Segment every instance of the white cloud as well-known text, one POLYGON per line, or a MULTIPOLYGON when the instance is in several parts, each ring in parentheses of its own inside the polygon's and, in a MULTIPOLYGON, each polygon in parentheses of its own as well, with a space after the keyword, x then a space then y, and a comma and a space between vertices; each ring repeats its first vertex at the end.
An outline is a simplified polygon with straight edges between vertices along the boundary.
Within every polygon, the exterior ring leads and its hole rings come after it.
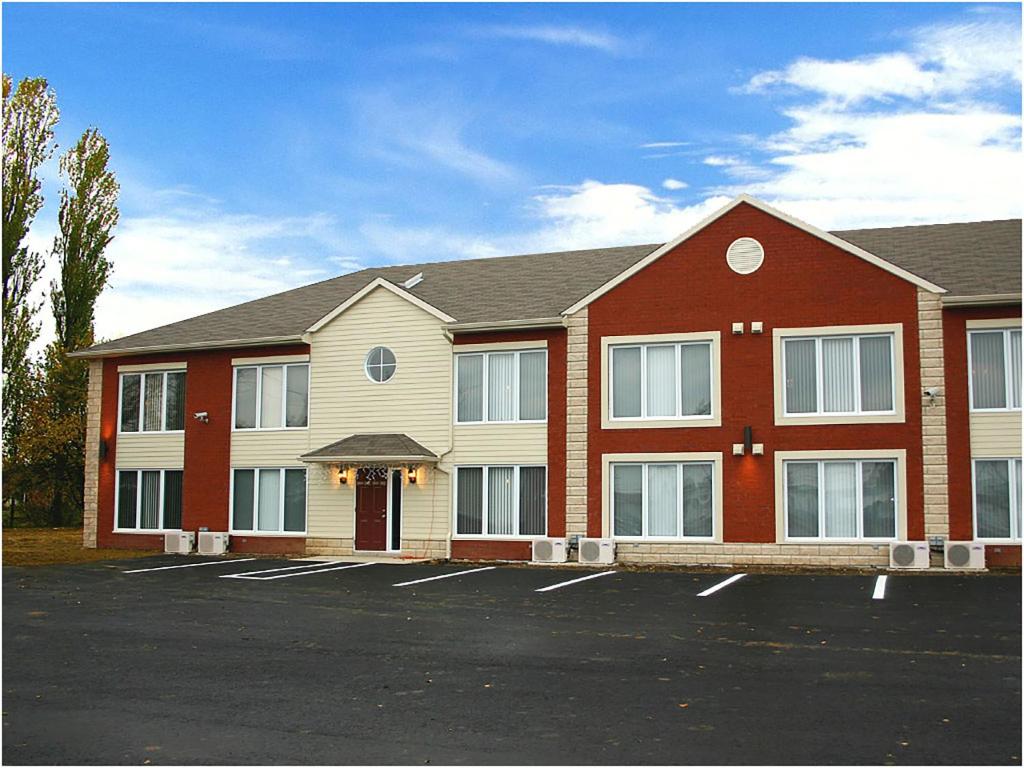
POLYGON ((523 40, 551 44, 593 49, 614 54, 625 50, 625 42, 619 38, 606 32, 574 26, 542 25, 497 25, 476 29, 480 34, 501 38, 523 40))
POLYGON ((703 163, 706 165, 714 167, 721 167, 736 166, 741 164, 741 162, 737 157, 731 156, 711 155, 704 158, 703 163))
POLYGON ((687 188, 690 185, 685 182, 674 178, 665 178, 662 183, 662 187, 669 190, 679 190, 687 188))
POLYGON ((669 148, 673 148, 685 146, 689 146, 691 142, 675 141, 659 141, 657 142, 652 142, 641 144, 640 148, 646 149, 669 148))

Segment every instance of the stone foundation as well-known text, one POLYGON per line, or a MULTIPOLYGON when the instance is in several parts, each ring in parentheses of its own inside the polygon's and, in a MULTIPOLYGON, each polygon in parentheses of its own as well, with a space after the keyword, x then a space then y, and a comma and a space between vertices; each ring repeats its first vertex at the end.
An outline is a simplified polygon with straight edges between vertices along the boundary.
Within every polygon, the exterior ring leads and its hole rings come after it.
POLYGON ((730 543, 720 544, 640 543, 627 543, 617 542, 616 547, 616 561, 622 563, 731 566, 739 565, 788 566, 819 566, 852 568, 889 567, 889 544, 759 544, 730 543))
MULTIPOLYGON (((356 555, 353 538, 317 538, 307 537, 305 551, 307 555, 336 556, 349 556, 356 555)), ((408 557, 438 559, 443 559, 447 557, 447 542, 443 540, 434 540, 404 539, 402 543, 402 551, 398 553, 391 553, 398 557, 408 557)), ((383 552, 379 554, 385 555, 389 553, 383 552)))

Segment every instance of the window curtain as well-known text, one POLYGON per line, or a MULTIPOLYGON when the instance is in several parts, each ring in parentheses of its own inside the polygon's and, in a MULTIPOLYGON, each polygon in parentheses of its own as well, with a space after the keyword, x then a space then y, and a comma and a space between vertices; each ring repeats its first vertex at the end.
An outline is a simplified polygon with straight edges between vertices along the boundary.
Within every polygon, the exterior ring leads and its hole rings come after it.
POLYGON ((280 470, 259 470, 258 527, 260 531, 280 531, 279 517, 280 505, 280 470))
POLYGON ((713 466, 709 464, 683 464, 683 536, 713 536, 713 466))
POLYGON ((165 410, 165 429, 170 430, 184 430, 185 392, 186 372, 168 372, 167 377, 167 386, 165 410))
POLYGON ((642 536, 642 465, 616 465, 613 469, 613 491, 614 535, 621 536, 642 536))
POLYGON ((180 529, 182 520, 183 482, 183 472, 179 470, 169 470, 164 472, 163 511, 163 529, 180 529))
POLYGON ((970 334, 971 346, 973 408, 1006 408, 1006 383, 1003 332, 990 332, 988 333, 974 333, 970 334))
POLYGON ((515 355, 506 353, 492 354, 488 356, 488 421, 511 421, 515 419, 514 406, 514 389, 515 355))
POLYGON ((121 426, 121 432, 137 432, 139 428, 139 413, 141 390, 141 375, 124 375, 122 379, 121 426))
POLYGON ((143 431, 158 431, 162 429, 163 374, 159 373, 145 374, 145 388, 143 414, 143 431))
POLYGON ((867 538, 894 538, 896 534, 896 489, 895 466, 894 462, 862 462, 863 536, 867 538))
POLYGON ((476 422, 483 420, 483 355, 459 355, 457 365, 457 421, 462 422, 476 422))
POLYGON ((861 389, 861 407, 863 411, 889 411, 893 409, 893 380, 891 347, 892 341, 890 336, 862 337, 859 342, 861 389))
POLYGON ((823 480, 824 536, 830 538, 855 538, 857 534, 857 465, 853 462, 825 462, 823 468, 823 480))
POLYGON ((483 513, 483 469, 479 467, 464 468, 457 469, 457 532, 461 534, 480 534, 484 531, 482 527, 483 513))
POLYGON ((1021 408, 1021 331, 1011 331, 1009 335, 1010 358, 1009 363, 1010 368, 1009 372, 1010 376, 1010 405, 1014 408, 1021 408))
POLYGON ((613 404, 612 413, 613 417, 641 417, 641 349, 637 347, 612 348, 612 372, 613 404))
POLYGON ((521 467, 519 483, 519 535, 544 535, 546 531, 546 467, 521 467))
POLYGON ((981 538, 1009 538, 1011 534, 1010 517, 1010 491, 1008 469, 1010 464, 1004 460, 977 460, 975 464, 975 504, 977 536, 981 538))
POLYGON ((284 531, 295 532, 301 532, 305 530, 306 505, 306 471, 302 469, 286 469, 285 474, 284 503, 284 531))
POLYGON ((283 382, 283 371, 282 366, 262 367, 262 382, 260 416, 260 428, 278 428, 282 426, 282 415, 281 411, 283 382))
POLYGON ((520 353, 519 418, 523 420, 541 420, 546 418, 546 370, 547 356, 545 351, 520 353))
POLYGON ((784 342, 784 351, 786 380, 785 385, 786 413, 812 413, 817 411, 816 378, 816 353, 814 340, 806 339, 804 340, 788 340, 784 342))
POLYGON ((788 537, 817 537, 819 532, 818 515, 818 465, 813 463, 796 463, 786 462, 786 483, 788 526, 788 537))
POLYGON ((160 503, 161 499, 160 486, 160 471, 142 471, 142 485, 140 519, 139 528, 144 529, 158 529, 160 525, 160 503))
POLYGON ((682 416, 711 415, 711 346, 707 344, 685 344, 680 347, 680 358, 682 393, 682 416))
POLYGON ((647 417, 675 417, 677 396, 675 346, 648 346, 646 352, 647 375, 646 379, 647 395, 647 417))
POLYGON ((257 376, 257 368, 241 368, 236 370, 235 413, 235 429, 255 428, 256 422, 257 376))
POLYGON ((138 483, 138 473, 134 471, 123 471, 118 473, 118 514, 117 527, 125 529, 133 529, 137 527, 137 518, 136 514, 138 483))
POLYGON ((487 533, 494 535, 513 535, 515 531, 516 510, 515 506, 514 467, 490 467, 488 471, 488 508, 487 533))
POLYGON ((648 536, 678 536, 678 465, 649 465, 648 470, 648 536))
POLYGON ((286 427, 304 427, 308 425, 308 401, 309 367, 305 365, 287 366, 286 383, 286 427))
POLYGON ((255 496, 254 470, 235 470, 233 474, 233 517, 232 530, 248 531, 253 530, 253 515, 255 496))
POLYGON ((823 411, 829 413, 838 412, 842 413, 853 412, 855 408, 854 355, 854 340, 850 338, 824 338, 821 342, 821 347, 823 374, 823 411))

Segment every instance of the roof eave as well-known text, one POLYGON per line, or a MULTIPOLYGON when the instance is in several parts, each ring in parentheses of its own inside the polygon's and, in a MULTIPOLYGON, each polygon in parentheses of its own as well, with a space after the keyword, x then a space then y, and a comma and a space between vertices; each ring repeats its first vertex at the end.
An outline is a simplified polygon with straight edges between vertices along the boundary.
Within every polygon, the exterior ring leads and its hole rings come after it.
POLYGON ((103 349, 89 348, 69 353, 67 357, 88 359, 122 357, 131 355, 152 354, 167 352, 188 351, 241 348, 259 346, 273 346, 302 343, 303 339, 300 335, 290 335, 244 339, 222 340, 189 344, 173 344, 103 349))
POLYGON ((455 323, 451 323, 444 326, 445 329, 453 334, 473 332, 530 329, 545 329, 566 327, 566 317, 558 316, 554 317, 499 321, 486 321, 455 323))
POLYGON ((299 461, 306 463, 320 463, 327 464, 352 463, 437 463, 439 459, 435 456, 413 455, 392 455, 378 456, 374 455, 318 456, 303 455, 298 457, 299 461))
POLYGON ((1006 305, 1020 304, 1022 300, 1022 294, 1018 293, 982 294, 966 296, 951 296, 947 295, 942 297, 943 306, 958 307, 985 306, 1006 305))

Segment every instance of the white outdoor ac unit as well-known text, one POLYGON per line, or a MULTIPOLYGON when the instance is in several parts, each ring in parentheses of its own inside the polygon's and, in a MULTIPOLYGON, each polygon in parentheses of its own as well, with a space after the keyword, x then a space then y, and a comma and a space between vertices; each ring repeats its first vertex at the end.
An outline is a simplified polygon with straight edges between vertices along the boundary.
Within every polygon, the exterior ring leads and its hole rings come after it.
POLYGON ((194 542, 194 533, 190 531, 185 532, 164 533, 164 553, 185 554, 190 554, 193 548, 194 542))
POLYGON ((890 542, 890 568, 899 569, 927 569, 930 564, 930 550, 928 542, 890 542))
POLYGON ((565 539, 557 538, 539 538, 532 541, 532 561, 539 563, 564 563, 567 559, 567 549, 565 539))
POLYGON ((199 554, 210 555, 219 555, 227 552, 229 543, 229 534, 226 532, 199 532, 199 546, 198 550, 199 554))
POLYGON ((944 563, 946 569, 967 570, 980 570, 985 568, 985 545, 980 543, 969 541, 946 541, 944 549, 944 563))
POLYGON ((613 540, 608 538, 581 538, 579 540, 579 563, 584 564, 612 564, 615 559, 615 545, 613 540))

